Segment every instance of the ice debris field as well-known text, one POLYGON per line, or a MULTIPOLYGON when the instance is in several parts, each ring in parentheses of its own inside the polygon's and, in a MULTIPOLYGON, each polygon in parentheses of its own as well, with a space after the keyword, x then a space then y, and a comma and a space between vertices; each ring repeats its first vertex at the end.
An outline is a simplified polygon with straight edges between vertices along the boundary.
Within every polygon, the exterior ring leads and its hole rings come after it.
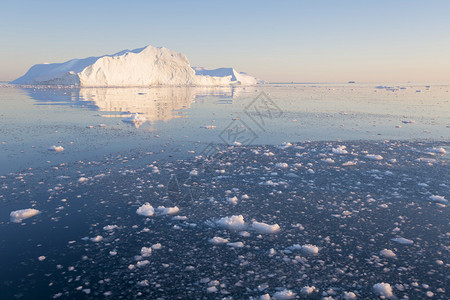
POLYGON ((371 141, 367 142, 320 142, 286 143, 281 146, 221 146, 214 156, 179 160, 155 159, 151 153, 140 152, 114 155, 102 161, 82 161, 2 176, 0 200, 3 208, 0 229, 2 260, 1 287, 3 299, 39 296, 47 298, 165 299, 170 298, 190 299, 211 298, 244 299, 448 299, 450 234, 448 202, 450 182, 448 142, 371 141))

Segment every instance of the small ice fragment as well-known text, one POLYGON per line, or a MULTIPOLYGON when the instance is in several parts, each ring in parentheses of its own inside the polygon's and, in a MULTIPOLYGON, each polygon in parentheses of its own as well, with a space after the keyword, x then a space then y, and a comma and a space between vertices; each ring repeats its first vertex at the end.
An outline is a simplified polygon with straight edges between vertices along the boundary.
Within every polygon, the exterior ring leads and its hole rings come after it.
POLYGON ((107 225, 103 227, 103 230, 107 231, 111 231, 119 227, 116 225, 107 225))
POLYGON ((332 152, 335 154, 348 154, 348 151, 346 150, 346 146, 342 145, 338 146, 336 148, 332 148, 332 152))
POLYGON ((386 249, 384 249, 380 251, 380 255, 387 258, 392 258, 396 257, 396 255, 392 250, 386 249))
POLYGON ((172 215, 178 213, 180 210, 177 206, 173 207, 168 207, 160 206, 155 210, 161 215, 172 215))
POLYGON ((210 242, 214 244, 219 244, 228 243, 229 241, 229 240, 224 238, 218 237, 216 235, 216 237, 209 239, 209 243, 210 242))
POLYGON ((320 249, 316 246, 310 244, 306 244, 302 246, 301 245, 301 249, 305 254, 312 255, 318 254, 319 250, 320 249))
POLYGON ((384 158, 380 155, 370 154, 367 154, 365 157, 372 160, 381 160, 384 158))
POLYGON ((230 217, 224 217, 216 221, 216 224, 225 228, 237 230, 242 229, 245 227, 245 223, 244 218, 242 215, 234 215, 230 217))
POLYGON ((147 217, 152 216, 154 214, 154 210, 152 206, 148 203, 145 203, 145 204, 138 208, 136 211, 137 214, 140 215, 147 217))
POLYGON ((446 204, 448 203, 448 199, 447 201, 444 196, 433 195, 429 197, 430 201, 437 202, 441 203, 446 204))
POLYGON ((48 148, 49 151, 60 152, 64 151, 64 148, 61 146, 56 146, 54 145, 48 148))
POLYGON ((287 168, 288 166, 288 164, 286 163, 276 163, 275 167, 276 166, 278 168, 287 168))
POLYGON ((373 289, 374 293, 378 295, 389 299, 389 298, 393 298, 394 296, 391 285, 387 283, 381 282, 383 283, 378 283, 374 285, 373 284, 373 289))
POLYGON ((39 256, 38 259, 39 261, 43 261, 47 258, 44 256, 39 256))
POLYGON ((260 233, 273 233, 279 230, 280 228, 281 227, 277 224, 270 225, 265 223, 259 222, 253 222, 252 224, 252 228, 256 231, 260 233))
POLYGON ((21 223, 24 219, 27 219, 39 214, 40 214, 40 211, 36 209, 33 209, 29 208, 31 209, 24 209, 13 211, 10 214, 10 218, 11 222, 17 223, 21 223))
POLYGON ((140 253, 142 257, 146 257, 150 256, 152 252, 152 248, 150 247, 142 247, 140 253))
POLYGON ((236 205, 238 202, 238 198, 235 196, 231 198, 227 198, 227 201, 232 204, 236 205))
POLYGON ((290 290, 284 289, 284 290, 276 292, 273 296, 273 299, 278 300, 284 300, 293 299, 296 297, 296 293, 290 290))
POLYGON ((98 235, 96 237, 89 239, 93 242, 97 242, 96 243, 101 241, 103 238, 102 236, 98 235))
POLYGON ((428 149, 428 151, 434 153, 445 154, 446 152, 446 150, 442 147, 435 147, 428 149))
POLYGON ((398 243, 407 245, 415 243, 413 241, 402 237, 398 237, 400 238, 394 238, 390 240, 398 243))
POLYGON ((234 242, 230 243, 227 243, 227 245, 235 248, 240 248, 244 247, 244 246, 243 242, 234 242))
POLYGON ((82 183, 88 181, 88 178, 82 177, 81 176, 78 180, 79 183, 82 183))
POLYGON ((311 286, 306 286, 301 289, 301 293, 305 295, 310 295, 316 291, 316 288, 313 286, 309 287, 311 286))

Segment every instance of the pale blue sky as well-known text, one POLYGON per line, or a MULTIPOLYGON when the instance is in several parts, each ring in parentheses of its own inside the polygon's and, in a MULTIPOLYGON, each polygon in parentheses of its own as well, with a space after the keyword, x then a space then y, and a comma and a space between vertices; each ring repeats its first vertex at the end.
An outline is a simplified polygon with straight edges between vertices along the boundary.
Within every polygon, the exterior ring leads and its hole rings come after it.
POLYGON ((383 0, 275 1, 105 1, 32 1, 12 0, 2 2, 0 9, 0 80, 11 80, 22 75, 33 64, 45 62, 62 62, 70 59, 114 53, 124 49, 138 48, 147 45, 162 46, 186 54, 192 66, 217 67, 233 67, 269 81, 326 82, 345 82, 351 80, 363 82, 450 82, 450 1, 383 0))

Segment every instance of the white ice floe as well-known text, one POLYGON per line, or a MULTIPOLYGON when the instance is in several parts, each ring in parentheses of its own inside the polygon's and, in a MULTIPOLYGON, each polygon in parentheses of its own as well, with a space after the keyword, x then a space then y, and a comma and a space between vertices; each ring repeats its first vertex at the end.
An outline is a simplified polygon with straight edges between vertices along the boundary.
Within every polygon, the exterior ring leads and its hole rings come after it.
POLYGON ((155 244, 154 244, 150 247, 154 250, 158 250, 163 248, 162 247, 161 243, 157 243, 155 244))
POLYGON ((116 225, 107 225, 103 227, 103 230, 107 231, 111 231, 119 227, 116 225))
POLYGON ((78 180, 79 183, 82 183, 88 181, 89 179, 85 177, 80 177, 78 180))
POLYGON ((332 148, 332 152, 335 154, 339 154, 343 155, 344 154, 348 154, 348 151, 346 150, 346 146, 342 145, 338 146, 336 148, 332 148))
POLYGON ((413 241, 413 240, 408 239, 401 237, 397 237, 399 238, 394 238, 390 240, 398 243, 407 245, 415 243, 413 241))
POLYGON ((380 155, 372 154, 368 154, 365 156, 367 159, 376 160, 381 160, 384 158, 380 155))
POLYGON ((353 166, 357 165, 357 162, 355 161, 348 161, 344 163, 343 162, 342 166, 353 166))
POLYGON ((90 238, 91 241, 96 243, 102 241, 103 239, 103 237, 99 235, 95 236, 97 237, 90 238))
POLYGON ((122 120, 123 122, 128 123, 130 123, 139 126, 146 122, 148 120, 145 117, 137 113, 135 113, 130 116, 123 119, 122 120))
POLYGON ((272 233, 276 232, 280 230, 280 226, 277 224, 270 225, 265 223, 255 221, 255 222, 252 223, 252 229, 260 233, 272 233))
POLYGON ((278 300, 282 300, 295 299, 297 294, 290 290, 284 289, 284 290, 276 292, 273 296, 273 299, 278 300))
POLYGON ((234 204, 234 205, 238 203, 238 199, 235 195, 234 197, 231 197, 227 198, 227 201, 232 204, 234 204))
POLYGON ((344 297, 343 295, 344 300, 350 300, 357 299, 357 297, 355 293, 353 292, 344 292, 344 297))
POLYGON ((224 217, 216 221, 217 226, 218 225, 229 229, 238 230, 245 228, 245 224, 244 217, 241 215, 234 215, 230 217, 224 217))
POLYGON ((380 251, 380 255, 387 258, 392 258, 396 257, 396 255, 392 250, 386 249, 384 249, 380 251))
POLYGON ((154 209, 149 203, 145 203, 145 204, 138 208, 136 211, 137 214, 140 215, 148 217, 153 215, 154 213, 154 209))
POLYGON ((301 251, 306 254, 310 255, 314 255, 318 254, 319 250, 319 248, 317 246, 309 244, 306 244, 301 246, 301 251))
POLYGON ((148 257, 150 256, 152 252, 152 248, 150 247, 142 247, 140 253, 141 256, 144 257, 148 257))
POLYGON ((47 258, 44 256, 39 256, 38 259, 39 261, 43 261, 47 258))
POLYGON ((418 158, 414 161, 418 162, 431 163, 435 163, 436 161, 436 159, 430 158, 421 157, 419 158, 418 158))
POLYGON ((229 240, 224 238, 218 237, 217 236, 208 240, 210 241, 208 242, 215 244, 221 244, 228 243, 229 241, 229 240))
POLYGON ((10 218, 11 222, 17 223, 21 223, 24 219, 27 219, 39 214, 40 214, 40 211, 36 209, 32 209, 30 208, 28 209, 24 209, 13 211, 10 214, 10 218))
POLYGON ((429 148, 428 151, 434 153, 443 154, 447 153, 446 152, 445 148, 441 147, 432 147, 434 148, 429 148))
POLYGON ((61 146, 56 146, 54 145, 48 148, 49 151, 60 152, 64 151, 64 148, 61 146))
POLYGON ((326 163, 330 163, 331 164, 336 162, 332 159, 330 158, 325 158, 320 160, 326 163))
POLYGON ((235 248, 240 248, 244 247, 244 243, 242 242, 231 242, 227 243, 227 245, 235 248))
POLYGON ((314 293, 317 289, 313 286, 305 286, 301 289, 301 293, 305 295, 310 295, 314 293))
POLYGON ((143 267, 149 264, 150 262, 148 260, 144 260, 142 261, 138 261, 136 264, 137 267, 143 267))
POLYGON ((449 203, 448 202, 448 200, 443 196, 435 195, 433 195, 429 197, 430 201, 437 202, 445 204, 449 203))
POLYGON ((374 285, 373 286, 373 290, 376 295, 384 297, 390 299, 388 298, 393 298, 394 296, 392 288, 390 284, 382 282, 383 283, 378 283, 374 285))
POLYGON ((163 215, 170 215, 177 214, 180 210, 177 206, 173 207, 168 207, 160 206, 155 209, 157 210, 158 214, 163 215))
POLYGON ((286 163, 276 163, 275 167, 276 166, 278 168, 288 168, 288 164, 286 163))

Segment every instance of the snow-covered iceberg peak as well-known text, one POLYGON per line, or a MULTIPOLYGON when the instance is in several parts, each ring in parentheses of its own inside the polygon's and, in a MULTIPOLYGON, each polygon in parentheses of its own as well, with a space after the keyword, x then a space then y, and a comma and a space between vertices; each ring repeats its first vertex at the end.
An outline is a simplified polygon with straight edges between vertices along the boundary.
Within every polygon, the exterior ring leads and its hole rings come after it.
POLYGON ((107 55, 82 59, 74 59, 63 63, 41 64, 35 65, 23 76, 13 81, 12 84, 37 85, 73 85, 87 87, 119 87, 165 85, 230 85, 234 84, 251 85, 261 82, 253 77, 244 73, 240 73, 231 68, 224 68, 213 70, 208 70, 201 68, 192 69, 186 55, 161 47, 148 46, 143 48, 132 50, 124 50, 112 55, 107 55))

